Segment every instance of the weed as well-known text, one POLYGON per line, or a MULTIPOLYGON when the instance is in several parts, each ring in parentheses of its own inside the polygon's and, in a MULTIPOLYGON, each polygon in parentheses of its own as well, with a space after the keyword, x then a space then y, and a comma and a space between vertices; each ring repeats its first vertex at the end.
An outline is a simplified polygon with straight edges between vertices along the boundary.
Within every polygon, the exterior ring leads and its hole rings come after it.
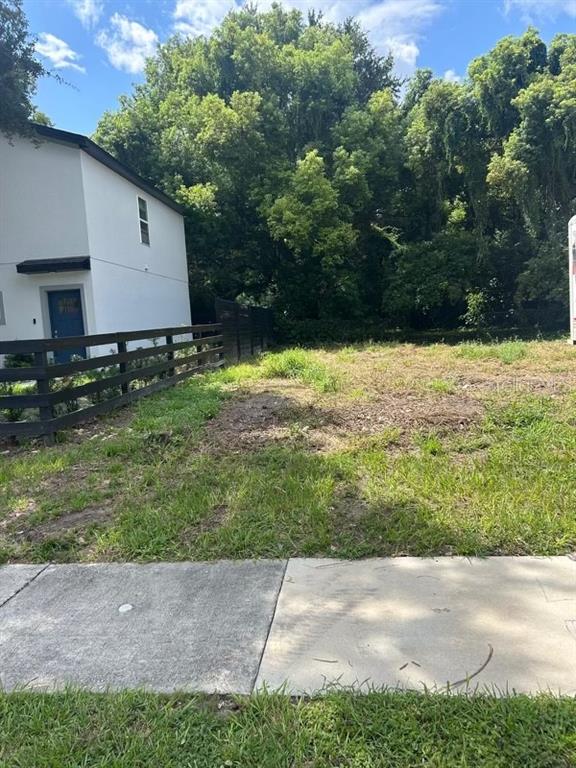
POLYGON ((433 379, 427 383, 427 388, 434 392, 441 394, 452 394, 455 392, 456 388, 454 383, 450 381, 443 379, 433 379))
POLYGON ((274 353, 264 354, 260 365, 263 378, 273 378, 296 379, 308 384, 323 393, 334 392, 338 390, 338 378, 326 365, 317 360, 313 352, 303 349, 296 348, 274 353))
POLYGON ((504 364, 510 365, 524 358, 528 355, 528 344, 525 342, 513 340, 496 344, 483 344, 471 342, 464 342, 456 347, 456 356, 474 361, 489 360, 498 360, 504 364))

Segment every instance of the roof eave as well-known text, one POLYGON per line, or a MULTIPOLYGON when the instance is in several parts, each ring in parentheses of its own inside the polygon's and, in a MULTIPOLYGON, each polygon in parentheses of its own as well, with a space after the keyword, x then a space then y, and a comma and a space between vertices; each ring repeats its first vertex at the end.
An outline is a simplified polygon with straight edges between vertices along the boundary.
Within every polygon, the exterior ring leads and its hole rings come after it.
POLYGON ((101 163, 132 183, 151 196, 157 199, 181 215, 185 212, 183 207, 148 181, 119 161, 86 136, 39 124, 31 123, 32 127, 39 136, 48 140, 57 141, 76 146, 101 163))

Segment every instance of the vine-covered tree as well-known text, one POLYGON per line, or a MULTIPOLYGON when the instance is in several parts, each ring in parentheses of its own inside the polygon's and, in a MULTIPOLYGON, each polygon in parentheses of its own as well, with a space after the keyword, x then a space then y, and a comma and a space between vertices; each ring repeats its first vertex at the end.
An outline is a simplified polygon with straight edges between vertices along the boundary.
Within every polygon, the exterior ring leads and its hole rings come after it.
POLYGON ((418 71, 403 90, 393 74, 391 58, 378 56, 354 20, 338 26, 276 5, 264 14, 250 7, 230 13, 210 37, 171 38, 147 64, 145 82, 122 100, 120 110, 103 116, 94 138, 108 150, 160 184, 185 205, 194 307, 216 294, 273 304, 286 322, 334 321, 337 335, 344 323, 360 327, 365 321, 422 327, 523 321, 562 323, 567 301, 564 276, 566 219, 576 211, 576 35, 559 35, 547 48, 535 30, 501 40, 492 51, 470 63, 468 79, 458 84, 435 79, 429 70, 418 71))

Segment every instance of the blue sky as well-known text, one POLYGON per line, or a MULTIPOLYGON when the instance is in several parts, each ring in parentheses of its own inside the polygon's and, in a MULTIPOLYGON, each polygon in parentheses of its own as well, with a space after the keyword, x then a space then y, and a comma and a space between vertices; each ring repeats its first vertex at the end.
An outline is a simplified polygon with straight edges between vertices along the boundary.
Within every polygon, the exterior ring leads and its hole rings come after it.
MULTIPOLYGON (((141 81, 145 58, 153 53, 156 46, 176 31, 188 35, 207 34, 222 18, 235 0, 24 0, 31 32, 38 37, 37 49, 46 64, 65 80, 65 85, 47 77, 40 82, 34 103, 61 128, 90 135, 105 110, 116 108, 119 94, 131 92, 132 84, 141 81)), ((430 67, 439 76, 455 80, 465 75, 467 65, 472 58, 488 50, 504 35, 522 33, 529 24, 536 25, 546 42, 559 32, 576 32, 576 0, 315 0, 288 0, 283 4, 305 10, 310 7, 321 9, 326 18, 337 21, 354 14, 363 23, 376 47, 383 52, 390 50, 394 53, 398 72, 409 75, 417 66, 430 67)), ((264 9, 272 0, 262 0, 258 5, 264 9)))

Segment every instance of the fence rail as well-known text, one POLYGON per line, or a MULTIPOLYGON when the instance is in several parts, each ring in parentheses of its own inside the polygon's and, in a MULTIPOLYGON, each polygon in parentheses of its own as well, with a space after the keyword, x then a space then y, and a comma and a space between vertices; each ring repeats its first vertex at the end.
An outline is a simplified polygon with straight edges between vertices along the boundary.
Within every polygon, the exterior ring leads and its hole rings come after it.
POLYGON ((222 324, 207 324, 65 338, 0 342, 0 355, 16 354, 31 357, 31 364, 16 368, 0 368, 0 383, 9 382, 19 385, 20 392, 0 395, 0 413, 8 414, 8 420, 0 422, 0 437, 44 436, 50 442, 57 431, 114 409, 171 386, 199 372, 216 368, 224 364, 222 324), (62 350, 105 347, 116 346, 116 351, 61 363, 53 363, 52 356, 62 350), (33 411, 34 418, 22 420, 25 411, 33 411), (128 344, 136 345, 136 349, 128 349, 128 344))
POLYGON ((0 367, 0 437, 45 437, 50 443, 57 431, 105 413, 171 386, 195 374, 252 356, 267 349, 272 337, 272 314, 270 310, 243 306, 231 301, 217 299, 215 303, 216 322, 182 326, 61 338, 32 339, 0 342, 0 355, 16 355, 30 359, 21 367, 0 367), (90 356, 74 358, 66 362, 54 361, 59 352, 79 349, 92 350, 90 356))

